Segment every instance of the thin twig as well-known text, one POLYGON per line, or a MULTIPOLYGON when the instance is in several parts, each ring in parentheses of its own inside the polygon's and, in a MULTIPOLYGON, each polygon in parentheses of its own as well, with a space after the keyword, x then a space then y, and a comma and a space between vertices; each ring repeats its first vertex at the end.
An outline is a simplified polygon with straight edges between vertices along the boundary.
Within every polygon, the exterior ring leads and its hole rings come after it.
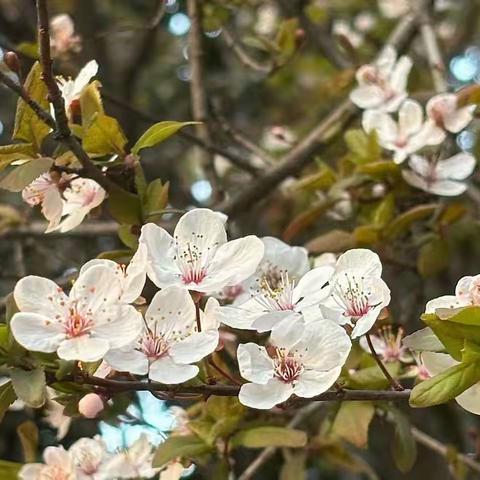
MULTIPOLYGON (((448 446, 437 440, 424 432, 413 426, 411 428, 412 434, 418 443, 426 447, 431 450, 436 452, 450 461, 452 453, 448 446)), ((473 457, 462 453, 457 453, 454 458, 463 463, 476 472, 480 474, 480 463, 476 461, 473 457)))
POLYGON ((381 360, 376 351, 372 342, 370 335, 367 332, 366 339, 371 353, 380 369, 391 385, 396 391, 403 391, 404 388, 397 380, 392 377, 381 360))
POLYGON ((42 221, 32 221, 27 225, 23 225, 1 234, 0 238, 5 239, 15 239, 36 237, 40 237, 47 241, 53 238, 91 237, 93 238, 101 236, 113 236, 117 234, 118 230, 118 223, 111 221, 101 221, 83 223, 74 229, 68 232, 53 231, 47 234, 44 234, 48 224, 42 221))
MULTIPOLYGON (((238 480, 251 480, 260 468, 262 466, 273 457, 277 449, 274 447, 268 447, 264 449, 244 471, 238 478, 238 480)), ((311 404, 299 410, 287 425, 288 428, 294 428, 301 424, 306 418, 321 407, 321 404, 311 404)))

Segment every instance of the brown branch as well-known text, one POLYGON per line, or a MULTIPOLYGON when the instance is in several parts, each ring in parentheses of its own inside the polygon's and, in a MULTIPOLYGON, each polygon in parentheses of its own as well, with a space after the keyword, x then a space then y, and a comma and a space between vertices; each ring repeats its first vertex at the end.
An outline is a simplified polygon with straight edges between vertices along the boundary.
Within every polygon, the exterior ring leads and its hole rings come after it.
POLYGON ((95 166, 88 155, 84 150, 78 140, 72 134, 68 124, 68 119, 66 114, 64 101, 60 90, 53 73, 53 62, 51 56, 49 25, 49 18, 46 0, 36 0, 37 12, 37 17, 39 37, 39 46, 40 62, 43 70, 42 77, 48 90, 49 98, 55 113, 55 122, 56 138, 67 146, 77 157, 83 168, 83 174, 94 180, 107 190, 118 187, 105 176, 95 166))
POLYGON ((439 454, 444 457, 450 462, 452 457, 456 460, 466 465, 474 471, 480 474, 480 463, 476 461, 474 457, 461 453, 453 454, 449 447, 424 432, 412 426, 411 428, 411 432, 413 436, 418 443, 439 454))
MULTIPOLYGON (((246 210, 273 190, 286 178, 299 172, 312 160, 313 155, 324 141, 333 134, 332 130, 341 131, 346 122, 354 116, 358 111, 348 98, 342 102, 302 140, 287 153, 284 157, 280 159, 277 165, 248 185, 229 199, 219 204, 216 208, 225 212, 230 216, 234 216, 246 210)), ((387 43, 400 51, 406 42, 410 39, 417 26, 416 17, 412 14, 404 16, 392 33, 387 43)))
POLYGON ((45 235, 45 231, 47 227, 47 222, 39 221, 34 221, 26 225, 20 226, 1 234, 0 238, 5 239, 13 239, 37 237, 41 237, 47 241, 50 239, 55 238, 90 237, 95 238, 99 236, 113 236, 117 234, 118 230, 118 223, 111 221, 94 222, 81 224, 73 230, 62 233, 58 231, 53 231, 45 235))
POLYGON ((372 342, 369 334, 367 332, 366 338, 370 351, 376 362, 378 366, 384 375, 390 383, 393 389, 397 391, 403 391, 404 387, 395 379, 392 377, 379 357, 376 351, 372 342))

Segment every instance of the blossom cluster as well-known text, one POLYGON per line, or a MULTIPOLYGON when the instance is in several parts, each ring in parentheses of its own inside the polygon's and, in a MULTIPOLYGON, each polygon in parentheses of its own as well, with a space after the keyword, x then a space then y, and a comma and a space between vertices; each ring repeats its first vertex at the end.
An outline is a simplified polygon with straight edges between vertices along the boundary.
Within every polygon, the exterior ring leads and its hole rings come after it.
POLYGON ((418 154, 423 148, 440 145, 445 140, 448 134, 457 134, 472 122, 475 105, 460 106, 458 96, 453 93, 440 93, 429 99, 424 110, 418 101, 408 98, 407 84, 410 71, 413 65, 412 60, 407 56, 397 57, 397 53, 393 47, 387 44, 374 64, 364 65, 357 70, 356 77, 359 86, 351 92, 350 98, 354 104, 363 109, 362 127, 367 133, 375 132, 382 147, 392 153, 394 162, 400 164, 408 160, 409 168, 402 171, 403 177, 410 185, 436 195, 451 196, 461 195, 467 187, 464 181, 474 170, 476 163, 475 159, 470 153, 462 152, 445 159, 418 154))
POLYGON ((212 353, 219 345, 221 324, 231 328, 270 333, 268 342, 240 344, 237 352, 240 374, 249 382, 241 386, 240 402, 255 408, 270 408, 293 395, 309 398, 326 391, 337 379, 350 351, 352 338, 359 338, 371 329, 380 313, 390 303, 390 291, 381 277, 382 265, 377 255, 368 249, 348 250, 332 264, 311 268, 306 249, 299 247, 291 247, 276 238, 250 236, 228 241, 225 228, 226 216, 208 209, 193 209, 181 217, 172 236, 164 228, 148 223, 142 228, 138 248, 127 267, 105 259, 95 259, 84 265, 68 295, 52 281, 42 277, 28 276, 19 281, 13 291, 18 310, 11 320, 11 329, 17 341, 28 350, 57 354, 60 359, 87 362, 103 360, 114 370, 141 376, 166 384, 183 383, 197 376, 199 369, 197 363, 212 353), (145 308, 138 301, 147 277, 160 289, 145 308))

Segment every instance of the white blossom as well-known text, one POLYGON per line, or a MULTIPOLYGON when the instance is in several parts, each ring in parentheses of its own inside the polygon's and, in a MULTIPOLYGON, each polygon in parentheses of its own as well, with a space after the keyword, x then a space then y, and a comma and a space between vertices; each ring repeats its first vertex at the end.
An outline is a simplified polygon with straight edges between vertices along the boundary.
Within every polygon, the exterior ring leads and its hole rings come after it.
POLYGON ((74 443, 70 448, 68 452, 72 460, 76 474, 76 479, 81 480, 105 480, 113 478, 110 474, 108 466, 111 456, 107 451, 104 441, 98 437, 93 438, 81 438, 74 443))
POLYGON ((330 292, 329 281, 333 273, 333 267, 324 266, 309 271, 299 279, 291 278, 288 272, 281 272, 279 277, 274 279, 266 277, 260 278, 252 288, 249 296, 246 300, 220 308, 220 318, 223 323, 233 328, 252 329, 262 332, 268 331, 276 327, 283 328, 284 321, 288 323, 295 321, 299 322, 316 320, 323 318, 320 308, 320 303, 326 299, 330 292))
POLYGON ((264 132, 262 137, 261 142, 262 147, 269 151, 276 152, 281 152, 289 149, 293 146, 297 139, 297 137, 292 130, 287 127, 277 125, 266 128, 264 132))
POLYGON ((120 302, 122 291, 122 283, 117 272, 103 265, 95 265, 88 269, 78 277, 68 297, 59 286, 49 279, 36 276, 27 276, 17 283, 14 290, 15 301, 20 311, 13 316, 11 323, 12 332, 18 342, 28 350, 43 352, 57 352, 58 356, 65 360, 96 361, 102 358, 110 349, 123 347, 139 335, 142 327, 141 315, 131 306, 120 302))
POLYGON ((398 123, 388 114, 384 112, 373 110, 366 111, 363 116, 362 123, 364 130, 368 133, 372 131, 376 131, 380 145, 386 149, 394 152, 393 158, 396 163, 400 164, 411 154, 416 152, 426 146, 437 145, 445 139, 445 132, 440 128, 431 120, 424 121, 422 108, 418 102, 408 99, 401 106, 398 113, 398 123))
POLYGON ((474 157, 468 153, 462 152, 443 160, 430 160, 423 156, 417 155, 412 155, 409 160, 408 164, 411 169, 402 171, 402 175, 406 182, 415 187, 430 193, 442 196, 456 196, 466 192, 467 186, 464 180, 473 173, 476 165, 476 161, 474 157))
POLYGON ((253 343, 239 345, 237 354, 241 376, 250 382, 241 386, 239 396, 240 402, 249 407, 260 409, 269 409, 286 400, 293 394, 299 397, 310 398, 326 391, 336 381, 347 358, 351 347, 351 343, 344 329, 328 321, 324 320, 307 324, 302 336, 298 337, 296 323, 291 323, 283 329, 277 329, 272 332, 270 346, 266 348, 253 343))
POLYGON ((68 480, 77 480, 77 476, 74 468, 74 464, 72 459, 68 452, 61 446, 57 447, 50 446, 45 449, 43 453, 43 457, 44 463, 32 463, 23 465, 18 474, 18 478, 21 480, 47 480, 51 479, 68 480))
POLYGON ((57 55, 61 55, 70 51, 77 52, 80 50, 80 37, 75 34, 75 27, 72 18, 67 14, 60 14, 53 17, 50 22, 50 41, 51 47, 57 55))
MULTIPOLYGON (((422 363, 430 375, 435 376, 452 367, 459 363, 448 354, 436 352, 423 352, 421 356, 422 363)), ((480 415, 480 382, 477 382, 455 398, 455 399, 460 406, 466 410, 477 415, 480 415)))
POLYGON ((184 288, 176 286, 170 286, 156 293, 146 311, 143 332, 139 338, 124 348, 110 351, 105 358, 114 369, 140 375, 148 375, 151 380, 167 384, 173 384, 182 383, 196 376, 199 370, 197 366, 192 364, 197 362, 214 351, 219 341, 218 325, 215 319, 215 312, 218 307, 218 303, 214 298, 210 298, 201 319, 202 331, 198 333, 196 317, 196 307, 188 291, 184 288))
POLYGON ((432 97, 427 103, 426 108, 427 116, 440 127, 452 133, 457 133, 464 129, 472 120, 476 105, 470 105, 462 107, 458 107, 458 100, 457 95, 450 93, 443 93, 432 97))
POLYGON ((336 264, 334 277, 331 281, 331 294, 327 300, 322 306, 324 316, 342 325, 346 324, 353 327, 351 337, 355 338, 367 333, 376 321, 382 309, 390 303, 390 290, 381 278, 382 264, 377 254, 367 249, 352 249, 340 256, 336 264))
POLYGON ((409 12, 411 7, 410 0, 378 0, 378 6, 381 14, 385 17, 391 19, 398 18, 405 15, 409 12))
MULTIPOLYGON (((407 347, 402 343, 403 329, 399 328, 396 334, 394 334, 391 326, 387 326, 382 328, 375 334, 370 337, 373 345, 376 352, 385 363, 398 362, 409 363, 413 361, 412 355, 408 351, 407 347)), ((366 352, 371 353, 366 337, 361 337, 359 342, 361 346, 366 352)))
POLYGON ((361 66, 356 73, 356 78, 359 86, 353 90, 350 95, 351 101, 360 108, 365 109, 374 109, 386 112, 393 112, 397 110, 402 102, 406 99, 407 95, 406 87, 407 87, 408 76, 412 66, 412 62, 410 58, 406 56, 402 56, 397 61, 397 52, 393 47, 388 46, 383 49, 380 55, 374 63, 361 66))
POLYGON ((206 209, 194 209, 182 216, 175 229, 173 237, 164 229, 152 223, 143 225, 139 243, 147 246, 147 276, 160 288, 173 285, 183 286, 191 290, 206 293, 220 292, 223 287, 240 283, 254 273, 263 256, 264 250, 263 244, 259 238, 253 235, 227 242, 225 227, 226 217, 222 214, 206 209))
POLYGON ((98 73, 98 63, 94 60, 90 60, 80 71, 75 79, 66 79, 62 77, 58 77, 57 80, 61 93, 65 103, 65 107, 67 115, 70 121, 72 120, 72 103, 79 99, 84 89, 89 83, 92 78, 98 73))

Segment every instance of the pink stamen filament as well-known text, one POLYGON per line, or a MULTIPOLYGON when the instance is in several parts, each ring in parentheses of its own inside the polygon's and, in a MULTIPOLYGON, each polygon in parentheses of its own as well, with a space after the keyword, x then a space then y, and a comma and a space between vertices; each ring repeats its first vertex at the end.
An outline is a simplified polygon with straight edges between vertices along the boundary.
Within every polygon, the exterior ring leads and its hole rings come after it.
POLYGON ((278 348, 275 350, 274 365, 274 373, 275 377, 285 383, 292 383, 297 380, 304 370, 304 367, 300 361, 293 355, 286 351, 285 349, 278 348))

